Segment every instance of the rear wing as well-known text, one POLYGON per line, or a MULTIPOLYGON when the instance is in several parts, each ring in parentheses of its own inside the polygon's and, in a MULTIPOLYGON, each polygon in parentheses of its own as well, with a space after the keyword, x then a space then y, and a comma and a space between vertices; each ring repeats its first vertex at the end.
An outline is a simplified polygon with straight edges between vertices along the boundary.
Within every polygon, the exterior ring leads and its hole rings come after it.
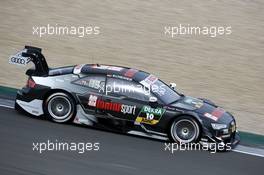
POLYGON ((44 56, 43 55, 41 52, 41 48, 34 47, 30 46, 25 46, 25 48, 14 55, 10 56, 9 61, 10 64, 13 64, 21 66, 26 66, 28 63, 33 62, 35 66, 35 68, 32 73, 33 75, 38 76, 47 76, 49 72, 49 68, 44 56))

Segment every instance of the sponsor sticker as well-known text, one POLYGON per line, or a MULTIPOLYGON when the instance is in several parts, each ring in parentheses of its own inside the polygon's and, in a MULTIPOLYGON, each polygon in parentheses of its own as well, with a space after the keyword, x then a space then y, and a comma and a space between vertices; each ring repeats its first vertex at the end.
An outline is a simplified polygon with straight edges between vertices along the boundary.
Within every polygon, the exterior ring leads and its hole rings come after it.
POLYGON ((93 68, 107 70, 120 71, 124 69, 121 67, 112 66, 100 65, 99 66, 95 65, 91 67, 93 68))
POLYGON ((154 125, 158 123, 160 119, 163 115, 165 113, 165 109, 161 108, 153 108, 149 106, 143 106, 143 107, 140 112, 137 118, 136 117, 136 122, 139 123, 145 123, 147 124, 154 125))
POLYGON ((205 113, 204 116, 209 118, 215 121, 217 121, 222 115, 223 117, 223 115, 225 112, 225 110, 221 108, 216 108, 216 110, 215 108, 211 114, 209 113, 205 113))
POLYGON ((74 74, 80 74, 82 69, 85 64, 81 64, 76 66, 75 67, 73 71, 74 74))
POLYGON ((217 117, 209 113, 205 113, 204 116, 211 119, 215 121, 219 120, 218 119, 217 117))
POLYGON ((96 107, 97 99, 98 97, 94 95, 90 95, 88 103, 89 106, 96 107))
POLYGON ((125 76, 131 78, 139 71, 135 69, 130 69, 126 71, 124 75, 125 76))
POLYGON ((80 80, 75 81, 75 83, 83 86, 90 87, 90 88, 103 90, 104 88, 104 84, 101 83, 105 83, 101 81, 96 79, 91 79, 88 77, 89 78, 84 78, 80 80))
POLYGON ((131 78, 118 75, 114 75, 116 74, 112 75, 108 75, 108 77, 111 77, 125 80, 129 81, 133 81, 132 80, 131 78))
POLYGON ((146 87, 148 87, 155 83, 158 79, 158 78, 153 75, 149 75, 149 76, 140 82, 140 83, 146 87))
POLYGON ((94 79, 90 79, 89 83, 88 84, 89 87, 96 89, 100 89, 100 85, 101 81, 94 79))
POLYGON ((125 105, 123 104, 121 107, 121 112, 124 114, 131 114, 135 115, 136 107, 137 106, 125 105))
POLYGON ((96 107, 96 108, 104 110, 112 111, 116 112, 120 112, 121 110, 121 105, 120 103, 106 102, 102 100, 97 100, 96 107))
POLYGON ((220 118, 225 112, 225 110, 221 108, 216 108, 212 113, 212 115, 218 118, 220 118))
MULTIPOLYGON (((95 102, 96 108, 98 108, 99 109, 111 111, 120 113, 120 112, 124 114, 124 115, 126 114, 130 114, 135 115, 136 110, 136 106, 134 105, 129 105, 117 103, 112 102, 108 102, 101 100, 97 100, 97 98, 95 102)), ((90 99, 89 100, 90 102, 90 99)), ((93 104, 94 106, 94 103, 93 104)))

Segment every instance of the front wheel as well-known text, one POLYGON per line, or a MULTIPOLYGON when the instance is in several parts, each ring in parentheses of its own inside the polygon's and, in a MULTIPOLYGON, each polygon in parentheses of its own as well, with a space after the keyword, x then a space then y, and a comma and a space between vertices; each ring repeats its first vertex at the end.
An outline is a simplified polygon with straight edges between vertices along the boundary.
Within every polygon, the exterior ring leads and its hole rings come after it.
POLYGON ((54 93, 49 96, 45 102, 44 111, 47 113, 51 120, 52 120, 59 123, 63 123, 72 121, 74 117, 75 109, 75 104, 72 98, 68 95, 62 92, 57 92, 59 93, 54 93))
POLYGON ((170 135, 173 141, 179 143, 193 143, 198 141, 200 134, 200 128, 197 122, 192 117, 188 116, 181 116, 174 120, 170 128, 170 135))

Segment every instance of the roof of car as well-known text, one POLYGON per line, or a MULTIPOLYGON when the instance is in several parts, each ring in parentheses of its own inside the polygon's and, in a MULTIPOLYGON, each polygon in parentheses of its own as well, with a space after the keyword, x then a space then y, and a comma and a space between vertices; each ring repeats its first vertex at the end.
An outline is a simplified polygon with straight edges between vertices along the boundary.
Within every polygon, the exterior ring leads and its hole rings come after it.
POLYGON ((87 64, 80 66, 79 64, 80 72, 85 74, 92 73, 100 74, 113 75, 129 78, 130 78, 136 81, 140 81, 144 79, 151 74, 148 73, 140 70, 139 70, 127 67, 110 65, 92 64, 87 64))

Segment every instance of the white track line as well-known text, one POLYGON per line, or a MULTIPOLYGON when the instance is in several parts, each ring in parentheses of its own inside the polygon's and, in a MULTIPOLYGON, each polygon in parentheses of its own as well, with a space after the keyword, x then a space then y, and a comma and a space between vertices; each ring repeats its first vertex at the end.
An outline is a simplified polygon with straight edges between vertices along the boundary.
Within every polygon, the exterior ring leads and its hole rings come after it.
POLYGON ((232 151, 245 154, 256 156, 260 157, 264 157, 264 149, 256 148, 249 147, 241 145, 236 145, 238 146, 234 149, 232 151))
POLYGON ((0 104, 0 107, 6 107, 4 108, 15 109, 13 108, 15 107, 11 106, 0 104))
POLYGON ((236 152, 250 155, 254 156, 263 157, 264 159, 264 155, 255 153, 253 153, 245 151, 237 150, 235 149, 231 151, 236 152))

